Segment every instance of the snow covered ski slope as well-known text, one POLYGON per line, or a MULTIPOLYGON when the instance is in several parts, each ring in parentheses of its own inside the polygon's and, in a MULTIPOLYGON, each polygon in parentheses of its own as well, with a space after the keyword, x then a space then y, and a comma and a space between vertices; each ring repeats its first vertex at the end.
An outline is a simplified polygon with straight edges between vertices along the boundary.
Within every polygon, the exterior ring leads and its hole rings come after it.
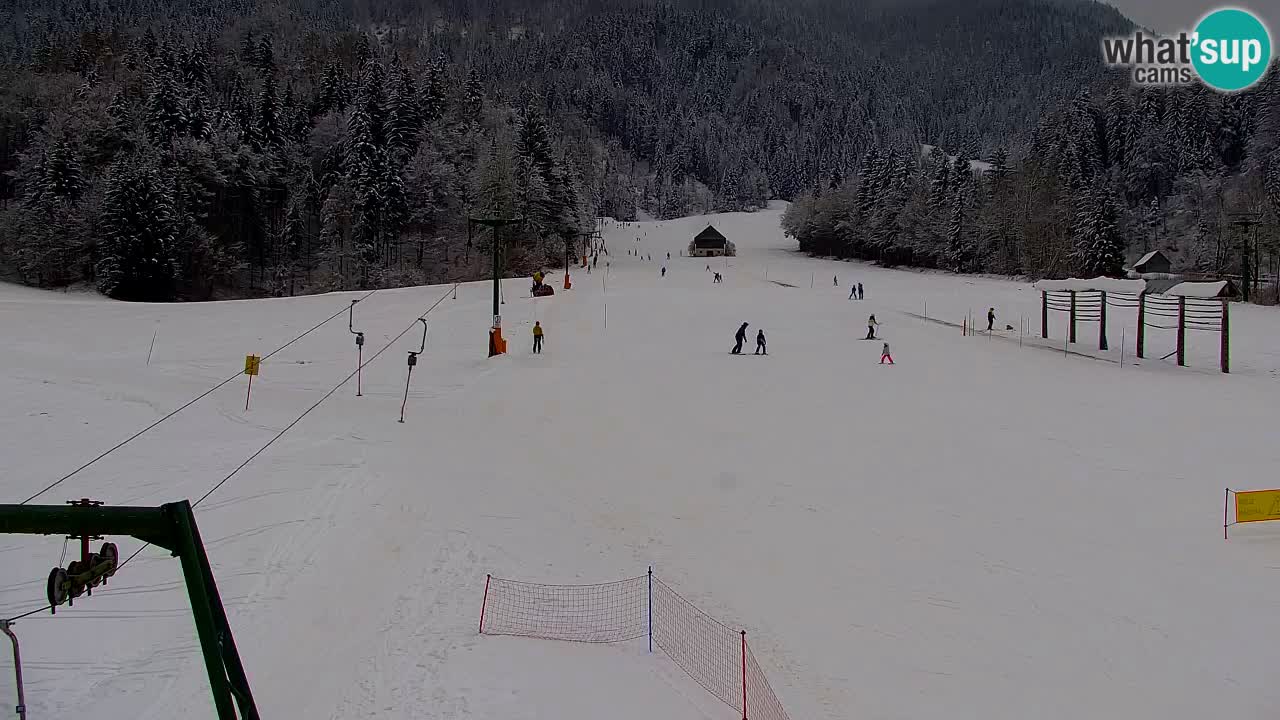
MULTIPOLYGON (((753 651, 791 718, 1266 718, 1278 703, 1280 525, 1243 525, 1221 540, 1222 489, 1275 486, 1280 313, 1233 307, 1233 375, 1216 373, 1214 338, 1193 339, 1188 370, 1150 359, 1139 367, 1070 356, 1005 337, 964 338, 957 328, 907 313, 953 322, 996 308, 998 327, 1038 318, 1038 295, 1027 284, 880 269, 799 257, 779 231, 777 208, 765 212, 606 227, 607 256, 591 274, 574 269, 574 290, 531 300, 528 278, 504 282, 507 357, 485 358, 491 286, 467 283, 433 310, 401 425, 407 351, 417 349, 421 334, 412 329, 364 370, 362 398, 347 384, 239 472, 231 472, 354 370, 357 354, 343 314, 263 363, 247 413, 242 377, 38 498, 49 505, 84 496, 127 505, 199 498, 229 475, 196 513, 263 718, 733 719, 733 712, 644 645, 596 646, 476 635, 485 573, 540 583, 591 583, 641 575, 650 564, 701 609, 751 634, 753 651), (678 255, 709 220, 738 246, 739 257, 706 261, 678 255), (763 328, 771 354, 746 360, 727 355, 739 324, 748 322, 746 353, 763 328), (878 365, 881 343, 860 340, 874 312, 897 365, 878 365), (544 354, 531 354, 533 321, 546 327, 544 354), (863 282, 866 300, 848 301, 849 282, 863 282)), ((249 353, 268 354, 363 294, 186 305, 136 305, 2 286, 0 320, 7 343, 0 379, 0 499, 18 502, 235 372, 249 353)), ((99 720, 214 717, 177 561, 150 547, 90 599, 18 621, 32 719, 89 711, 99 720)), ((0 537, 0 610, 5 618, 41 606, 47 572, 61 560, 61 538, 0 537)), ((446 287, 380 291, 357 305, 354 326, 366 333, 368 359, 449 291, 446 287)), ((13 704, 9 657, 0 652, 0 703, 13 704)), ((1111 324, 1116 360, 1123 320, 1111 324)), ((115 538, 127 558, 137 541, 115 538)))

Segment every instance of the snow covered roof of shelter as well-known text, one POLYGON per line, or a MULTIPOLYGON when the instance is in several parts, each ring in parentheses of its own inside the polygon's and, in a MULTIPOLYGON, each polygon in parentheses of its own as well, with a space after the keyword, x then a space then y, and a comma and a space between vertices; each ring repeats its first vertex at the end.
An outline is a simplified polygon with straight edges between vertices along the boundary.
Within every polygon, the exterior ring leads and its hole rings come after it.
POLYGON ((1142 280, 1131 280, 1100 277, 1091 279, 1041 280, 1032 286, 1037 290, 1050 292, 1067 291, 1101 291, 1131 293, 1136 294, 1144 292, 1147 284, 1142 280))
POLYGON ((1199 298, 1213 298, 1220 297, 1227 286, 1228 281, 1216 281, 1212 282, 1182 282, 1166 290, 1164 294, 1176 296, 1199 298))
POLYGON ((1134 268, 1147 262, 1161 252, 1157 250, 1149 252, 1143 256, 1136 262, 1134 264, 1134 268))

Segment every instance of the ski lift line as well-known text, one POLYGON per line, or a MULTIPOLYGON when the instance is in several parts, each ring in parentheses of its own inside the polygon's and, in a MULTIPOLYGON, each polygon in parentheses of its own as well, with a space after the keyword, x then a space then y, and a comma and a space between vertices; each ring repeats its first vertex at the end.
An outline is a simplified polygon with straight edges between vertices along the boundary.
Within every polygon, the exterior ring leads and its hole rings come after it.
MULTIPOLYGON (((358 368, 347 376, 272 438, 192 504, 193 508, 199 505, 284 435, 304 418, 340 389, 353 378, 360 369, 372 362, 416 326, 418 322, 438 306, 453 292, 453 287, 433 304, 418 318, 410 325, 381 348, 358 368)), ((48 604, 10 618, 8 622, 13 622, 49 610, 52 606, 48 604)), ((147 542, 117 565, 117 572, 143 552, 151 543, 147 542)), ((331 320, 346 311, 345 307, 339 313, 329 318, 331 320)))
MULTIPOLYGON (((24 505, 39 497, 89 467, 198 402, 214 392, 240 377, 243 373, 238 373, 220 382, 181 406, 151 423, 135 433, 52 483, 43 489, 18 504, 24 505)), ((262 362, 286 349, 321 327, 347 311, 349 306, 344 305, 343 309, 330 316, 270 353, 262 357, 262 362)), ((358 300, 363 301, 378 291, 374 290, 358 300)))
POLYGON ((194 508, 198 506, 289 431, 326 400, 331 397, 366 366, 375 360, 411 330, 432 311, 442 303, 453 291, 452 287, 408 326, 388 342, 355 370, 350 373, 295 419, 282 429, 258 450, 251 455, 191 505, 194 508))

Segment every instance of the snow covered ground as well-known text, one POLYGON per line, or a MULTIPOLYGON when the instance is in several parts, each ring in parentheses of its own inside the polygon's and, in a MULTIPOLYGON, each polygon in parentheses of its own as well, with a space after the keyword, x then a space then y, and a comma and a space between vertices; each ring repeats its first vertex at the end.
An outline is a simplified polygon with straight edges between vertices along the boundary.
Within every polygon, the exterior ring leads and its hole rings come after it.
MULTIPOLYGON (((1138 367, 1051 352, 1013 337, 963 338, 958 329, 908 313, 954 322, 995 306, 999 324, 1039 323, 1038 295, 1026 283, 878 269, 801 257, 781 235, 778 209, 710 219, 738 246, 740 257, 710 261, 726 281, 713 287, 706 261, 677 256, 708 218, 607 227, 610 270, 574 271, 574 290, 532 301, 526 278, 506 281, 503 314, 512 353, 485 358, 490 286, 469 283, 430 314, 428 347, 415 370, 405 424, 396 423, 414 329, 365 370, 363 398, 346 386, 199 506, 198 519, 263 718, 732 718, 732 714, 671 664, 637 646, 599 647, 475 635, 484 573, 537 582, 596 582, 638 575, 651 563, 671 585, 716 617, 750 632, 755 653, 792 718, 1265 718, 1280 704, 1275 637, 1280 629, 1280 525, 1239 526, 1221 540, 1223 487, 1271 487, 1280 452, 1273 429, 1280 368, 1280 313, 1233 307, 1233 375, 1215 372, 1216 338, 1195 337, 1189 370, 1151 359, 1138 367), (769 357, 728 356, 739 323, 766 330, 769 357), (874 311, 898 365, 879 366, 880 343, 860 340, 874 311), (547 327, 545 355, 529 353, 533 320, 547 327), (868 299, 847 301, 849 283, 860 281, 868 299), (651 263, 626 255, 628 247, 654 255, 651 263)), ((248 352, 266 353, 343 307, 358 294, 190 305, 142 306, 3 286, 0 319, 8 344, 0 380, 0 498, 15 503, 237 370, 248 352)), ((109 588, 60 612, 19 621, 33 719, 92 709, 96 718, 208 718, 214 715, 177 562, 151 547, 120 572, 109 588)), ((198 498, 353 369, 356 353, 343 316, 263 364, 247 413, 240 379, 40 498, 51 505, 84 495, 122 505, 198 498)), ((40 605, 60 538, 0 537, 0 609, 5 617, 40 605)), ((435 287, 378 292, 356 309, 368 355, 406 328, 448 289, 435 287)), ((0 702, 12 704, 12 683, 5 677, 0 702)), ((126 557, 139 545, 118 539, 126 557)))

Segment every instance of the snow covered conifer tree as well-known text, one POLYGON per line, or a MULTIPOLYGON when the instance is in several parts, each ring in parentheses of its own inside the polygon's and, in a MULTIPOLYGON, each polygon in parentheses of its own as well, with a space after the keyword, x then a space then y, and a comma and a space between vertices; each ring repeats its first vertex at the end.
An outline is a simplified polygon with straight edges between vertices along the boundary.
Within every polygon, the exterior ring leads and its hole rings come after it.
POLYGON ((1072 257, 1085 275, 1120 276, 1125 258, 1125 244, 1118 226, 1118 213, 1112 196, 1105 184, 1097 183, 1090 199, 1078 212, 1075 245, 1072 257))
POLYGON ((174 247, 175 231, 172 213, 172 199, 168 193, 167 185, 154 167, 118 163, 111 171, 102 205, 103 215, 100 224, 101 237, 96 271, 98 290, 114 298, 138 301, 165 301, 174 299, 177 266, 174 247))

